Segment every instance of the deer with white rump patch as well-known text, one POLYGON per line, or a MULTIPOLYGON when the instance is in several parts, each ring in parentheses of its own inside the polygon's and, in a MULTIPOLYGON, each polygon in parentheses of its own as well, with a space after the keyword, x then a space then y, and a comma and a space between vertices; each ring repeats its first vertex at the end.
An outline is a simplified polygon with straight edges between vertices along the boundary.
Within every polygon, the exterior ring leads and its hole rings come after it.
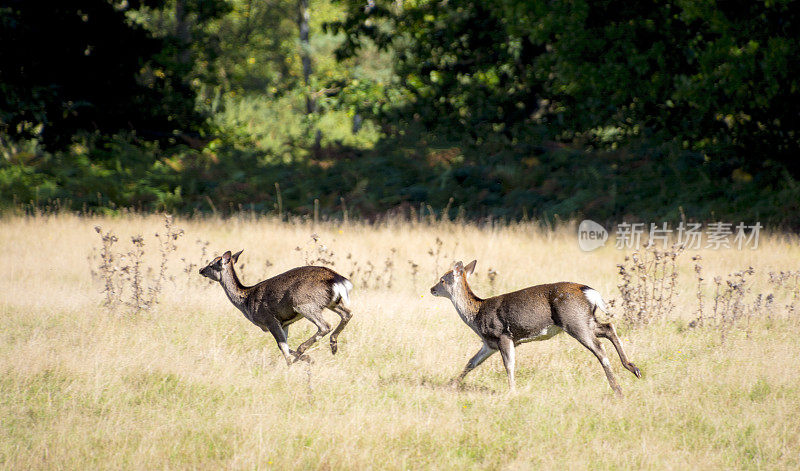
POLYGON ((340 316, 341 321, 331 334, 330 343, 332 353, 336 355, 338 336, 352 316, 349 306, 349 293, 353 286, 350 281, 327 267, 307 266, 295 268, 249 287, 243 285, 239 280, 233 266, 237 261, 242 251, 232 254, 228 250, 221 257, 217 257, 201 270, 200 274, 221 284, 230 301, 244 314, 246 318, 265 332, 269 331, 275 339, 289 366, 297 360, 311 361, 304 352, 316 342, 331 331, 331 327, 322 316, 323 309, 327 308, 340 316), (305 317, 319 329, 313 336, 298 346, 296 351, 290 350, 287 343, 289 325, 305 317))
POLYGON ((499 349, 508 377, 510 389, 515 390, 515 347, 522 343, 549 339, 563 330, 573 337, 595 355, 602 365, 609 383, 614 392, 621 396, 622 392, 613 374, 609 360, 600 341, 600 337, 610 340, 614 346, 624 367, 641 379, 641 371, 627 358, 614 328, 610 323, 600 323, 595 316, 596 308, 608 312, 600 294, 589 286, 568 282, 539 285, 485 299, 477 298, 466 281, 475 269, 476 260, 465 266, 460 262, 456 262, 451 270, 444 274, 436 285, 430 289, 433 296, 449 297, 462 320, 484 341, 480 351, 471 358, 461 374, 454 382, 460 382, 472 370, 499 349))

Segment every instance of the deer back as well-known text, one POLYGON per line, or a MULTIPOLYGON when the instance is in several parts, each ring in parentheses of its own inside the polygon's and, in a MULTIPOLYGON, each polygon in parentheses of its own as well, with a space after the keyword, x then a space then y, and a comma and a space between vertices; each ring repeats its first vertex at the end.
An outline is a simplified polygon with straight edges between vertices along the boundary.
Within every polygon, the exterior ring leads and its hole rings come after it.
POLYGON ((248 300, 248 305, 254 308, 258 306, 266 306, 277 315, 286 314, 294 314, 294 307, 306 305, 313 305, 322 308, 330 304, 334 297, 333 284, 345 279, 327 267, 311 266, 305 266, 292 269, 261 282, 254 286, 248 300))
POLYGON ((518 340, 550 336, 550 326, 563 327, 565 319, 576 308, 581 307, 585 309, 588 305, 582 290, 584 285, 568 282, 560 282, 535 286, 485 299, 476 318, 476 325, 483 335, 493 338, 499 338, 501 334, 505 333, 518 340))

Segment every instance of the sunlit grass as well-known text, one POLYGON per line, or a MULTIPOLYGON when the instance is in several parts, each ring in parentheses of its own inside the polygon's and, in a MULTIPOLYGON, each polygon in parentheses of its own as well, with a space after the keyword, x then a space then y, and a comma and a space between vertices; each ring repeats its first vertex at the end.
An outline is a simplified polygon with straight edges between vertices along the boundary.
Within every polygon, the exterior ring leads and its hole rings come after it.
MULTIPOLYGON (((567 335, 519 347, 516 395, 509 394, 501 359, 496 355, 469 375, 460 391, 446 386, 480 346, 477 337, 461 322, 448 301, 430 296, 427 290, 453 260, 479 260, 473 287, 478 295, 490 296, 489 267, 497 271, 494 294, 542 282, 570 280, 586 283, 610 298, 618 297, 616 267, 625 254, 610 247, 583 254, 569 228, 547 231, 528 224, 494 229, 454 225, 417 225, 401 222, 377 226, 277 222, 271 219, 179 220, 175 224, 186 231, 170 259, 168 280, 155 308, 137 313, 103 308, 102 282, 91 274, 99 262, 92 249, 100 246, 95 224, 118 235, 117 251, 128 250, 131 234, 144 234, 147 264, 158 264, 154 233, 162 229, 160 217, 83 218, 63 215, 31 218, 11 217, 0 220, 0 245, 5 255, 0 283, 0 464, 8 469, 172 468, 297 469, 301 468, 574 469, 597 468, 662 469, 797 468, 800 464, 800 380, 797 318, 787 318, 784 301, 776 302, 772 320, 755 319, 748 334, 737 327, 722 345, 717 331, 687 328, 696 307, 694 270, 688 256, 679 263, 677 307, 669 318, 644 328, 618 327, 631 359, 643 370, 641 381, 613 362, 625 399, 615 399, 595 358, 567 335), (316 364, 286 367, 273 339, 248 322, 228 301, 219 287, 198 276, 196 267, 222 251, 245 249, 240 261, 243 281, 250 284, 295 266, 317 253, 310 233, 314 232, 333 254, 334 269, 354 279, 354 318, 339 338, 339 354, 332 356, 325 340, 310 351, 316 364), (206 260, 199 255, 204 241, 210 242, 206 260), (410 261, 418 265, 415 284, 410 261), (393 272, 391 289, 386 287, 389 271, 393 272)), ((751 265, 756 269, 752 291, 768 292, 767 272, 797 268, 800 251, 794 238, 763 237, 758 250, 702 252, 707 280, 751 265)), ((289 330, 293 347, 312 334, 310 324, 301 321, 289 330)))

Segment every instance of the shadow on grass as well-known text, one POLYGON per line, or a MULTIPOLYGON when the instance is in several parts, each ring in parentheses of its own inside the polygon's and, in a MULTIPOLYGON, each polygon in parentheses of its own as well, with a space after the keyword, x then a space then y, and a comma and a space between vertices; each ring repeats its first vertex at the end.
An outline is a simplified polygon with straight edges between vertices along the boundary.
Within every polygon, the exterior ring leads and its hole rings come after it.
POLYGON ((423 375, 415 377, 399 374, 394 374, 387 376, 380 376, 377 383, 382 386, 397 384, 401 384, 409 386, 422 387, 433 390, 449 392, 471 392, 489 395, 500 395, 502 392, 486 386, 479 385, 461 382, 457 383, 450 379, 445 379, 429 375, 423 375))

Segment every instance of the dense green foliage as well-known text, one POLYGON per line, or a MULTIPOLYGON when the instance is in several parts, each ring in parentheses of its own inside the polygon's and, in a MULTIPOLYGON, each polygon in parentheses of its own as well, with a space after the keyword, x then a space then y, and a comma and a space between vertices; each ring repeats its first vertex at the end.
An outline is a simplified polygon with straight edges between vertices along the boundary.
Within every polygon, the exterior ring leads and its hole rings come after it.
POLYGON ((530 134, 533 129, 551 139, 605 148, 643 139, 653 144, 667 143, 673 152, 688 149, 735 168, 743 165, 756 172, 777 163, 800 175, 800 113, 800 56, 800 10, 796 2, 681 2, 569 1, 535 2, 516 0, 425 2, 398 10, 391 1, 367 10, 360 1, 348 2, 348 18, 331 26, 348 35, 338 52, 342 57, 354 56, 365 39, 398 51, 398 86, 409 99, 391 111, 424 124, 479 138, 502 131, 512 139, 530 134))
POLYGON ((16 47, 2 49, 0 76, 0 201, 4 205, 67 199, 73 207, 104 208, 124 206, 182 211, 227 211, 241 207, 270 212, 278 207, 278 182, 283 209, 309 215, 317 198, 324 213, 348 212, 368 217, 396 208, 449 207, 470 217, 585 216, 601 220, 625 218, 737 218, 800 226, 800 135, 800 58, 800 11, 796 1, 744 2, 672 2, 469 0, 451 2, 330 0, 311 1, 309 12, 311 33, 307 50, 298 46, 299 3, 291 0, 170 0, 122 3, 97 0, 88 5, 64 3, 58 11, 38 11, 31 2, 6 1, 0 12, 1 36, 16 47), (312 56, 312 73, 306 82, 300 61, 303 53, 312 56), (65 37, 59 49, 43 31, 54 31, 65 37), (317 111, 308 115, 305 103, 311 96, 317 111))

